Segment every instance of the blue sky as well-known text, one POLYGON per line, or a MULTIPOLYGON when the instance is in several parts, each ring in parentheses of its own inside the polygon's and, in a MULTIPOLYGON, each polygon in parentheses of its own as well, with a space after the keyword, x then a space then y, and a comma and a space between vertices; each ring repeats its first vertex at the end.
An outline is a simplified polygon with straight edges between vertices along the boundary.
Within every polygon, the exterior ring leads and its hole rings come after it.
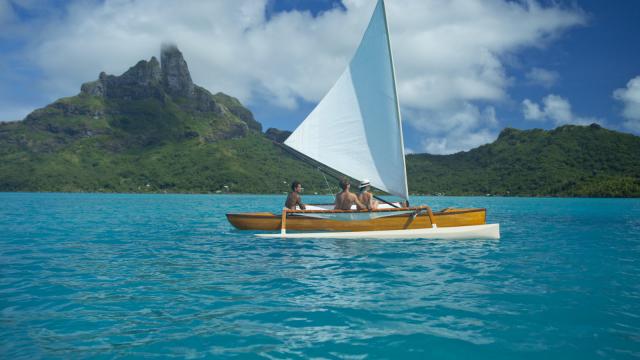
MULTIPOLYGON (((549 129, 564 124, 585 124, 596 122, 612 129, 640 135, 640 23, 635 19, 640 12, 640 2, 632 0, 607 2, 594 0, 570 1, 436 0, 386 0, 407 146, 411 152, 450 153, 468 149, 493 141, 504 127, 549 129)), ((139 60, 158 55, 162 41, 176 42, 189 64, 194 82, 214 92, 222 91, 239 98, 265 126, 292 130, 301 122, 339 76, 355 50, 376 1, 372 0, 260 0, 161 2, 149 0, 62 1, 0 0, 0 121, 17 120, 59 98, 77 94, 82 83, 96 79, 100 71, 119 75, 139 60)))

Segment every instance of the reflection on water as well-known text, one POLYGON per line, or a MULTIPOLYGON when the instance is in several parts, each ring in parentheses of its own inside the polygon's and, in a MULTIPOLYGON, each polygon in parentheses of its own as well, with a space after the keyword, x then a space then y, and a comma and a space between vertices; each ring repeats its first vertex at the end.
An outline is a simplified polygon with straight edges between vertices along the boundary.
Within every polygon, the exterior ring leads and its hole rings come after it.
POLYGON ((501 241, 258 239, 248 233, 231 229, 223 213, 280 208, 282 200, 279 196, 158 196, 71 194, 0 194, 0 265, 0 304, 2 351, 8 358, 122 356, 230 357, 256 355, 272 358, 364 358, 406 358, 443 357, 447 358, 596 357, 629 357, 640 355, 639 321, 640 311, 639 232, 640 202, 633 200, 457 198, 425 198, 434 208, 483 206, 489 209, 489 221, 502 223, 501 241))

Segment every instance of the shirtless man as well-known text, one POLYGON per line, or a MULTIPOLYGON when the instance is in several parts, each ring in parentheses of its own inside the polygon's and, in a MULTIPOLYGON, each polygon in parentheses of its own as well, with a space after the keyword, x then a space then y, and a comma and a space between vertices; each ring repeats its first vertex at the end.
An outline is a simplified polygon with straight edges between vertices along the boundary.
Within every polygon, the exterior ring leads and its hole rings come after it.
POLYGON ((297 181, 293 181, 291 185, 292 191, 288 196, 285 203, 285 207, 292 210, 296 210, 296 206, 299 206, 300 209, 305 210, 305 205, 302 203, 300 194, 302 190, 301 183, 297 181))
POLYGON ((344 190, 336 195, 334 210, 351 210, 352 205, 355 204, 358 210, 364 209, 368 208, 358 200, 357 196, 349 191, 350 187, 350 183, 345 179, 340 180, 340 187, 344 190))
POLYGON ((359 201, 366 206, 367 209, 372 210, 378 208, 378 202, 372 198, 374 197, 369 190, 370 186, 369 180, 363 180, 360 184, 359 188, 359 192, 357 196, 359 201))

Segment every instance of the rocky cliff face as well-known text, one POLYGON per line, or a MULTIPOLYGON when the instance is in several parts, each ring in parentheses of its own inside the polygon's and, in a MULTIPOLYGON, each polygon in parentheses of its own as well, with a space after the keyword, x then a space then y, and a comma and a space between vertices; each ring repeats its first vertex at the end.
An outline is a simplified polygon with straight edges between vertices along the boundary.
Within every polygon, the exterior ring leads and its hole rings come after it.
POLYGON ((152 97, 162 97, 163 93, 161 71, 160 65, 154 56, 149 61, 141 60, 134 66, 120 76, 107 75, 103 72, 100 73, 98 80, 92 82, 86 83, 81 86, 81 94, 85 94, 95 96, 111 99, 136 100, 152 97))
POLYGON ((109 99, 136 100, 151 98, 162 99, 165 95, 175 99, 181 98, 191 100, 194 104, 187 104, 186 109, 205 112, 211 111, 219 113, 223 110, 215 102, 211 93, 193 83, 187 64, 178 48, 171 44, 164 44, 161 50, 161 63, 154 56, 148 61, 142 60, 128 70, 120 76, 107 75, 103 71, 100 75, 98 80, 83 84, 81 88, 81 94, 101 97, 109 99))
POLYGON ((180 99, 188 101, 180 101, 180 107, 184 110, 192 112, 222 114, 226 112, 233 114, 247 124, 248 129, 261 131, 261 124, 254 119, 253 114, 236 99, 224 94, 219 93, 214 96, 207 90, 193 83, 187 64, 178 48, 174 45, 162 45, 161 63, 154 56, 148 61, 142 60, 120 76, 107 75, 103 71, 100 75, 98 80, 83 84, 81 88, 81 94, 111 99, 124 100, 139 100, 153 98, 164 101, 165 96, 174 99, 180 99))
POLYGON ((187 64, 182 55, 182 54, 175 45, 166 44, 162 46, 161 57, 161 73, 163 86, 165 91, 172 96, 179 97, 192 98, 194 95, 194 87, 187 64))
POLYGON ((25 119, 25 123, 33 128, 59 133, 82 134, 107 134, 114 130, 139 140, 128 143, 150 144, 170 140, 199 138, 206 142, 246 136, 250 131, 262 132, 262 125, 254 119, 253 114, 236 99, 223 93, 213 94, 193 82, 186 62, 180 50, 174 45, 163 45, 161 49, 160 62, 155 56, 148 60, 142 60, 119 76, 111 75, 101 72, 97 80, 83 84, 79 96, 61 99, 46 107, 33 112, 25 119), (98 120, 107 121, 107 127, 103 123, 98 130, 95 125, 98 120))

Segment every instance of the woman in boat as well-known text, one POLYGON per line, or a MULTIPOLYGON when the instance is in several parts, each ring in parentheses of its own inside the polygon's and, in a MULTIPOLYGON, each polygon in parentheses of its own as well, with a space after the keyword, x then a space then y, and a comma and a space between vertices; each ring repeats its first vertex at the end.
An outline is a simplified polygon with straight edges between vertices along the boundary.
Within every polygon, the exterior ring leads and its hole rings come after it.
POLYGON ((343 178, 339 184, 343 191, 337 194, 336 196, 334 209, 339 210, 351 210, 353 205, 355 204, 358 210, 367 209, 367 207, 359 201, 357 196, 349 191, 350 187, 350 184, 348 180, 343 178))
POLYGON ((363 204, 364 204, 367 209, 372 210, 378 208, 378 202, 373 199, 373 195, 370 191, 370 181, 365 179, 360 183, 359 188, 359 192, 357 196, 358 200, 363 204))
POLYGON ((302 186, 300 182, 294 180, 291 185, 292 192, 288 196, 285 202, 285 207, 292 210, 296 210, 297 205, 301 210, 305 210, 305 205, 302 203, 300 194, 302 191, 302 186))

